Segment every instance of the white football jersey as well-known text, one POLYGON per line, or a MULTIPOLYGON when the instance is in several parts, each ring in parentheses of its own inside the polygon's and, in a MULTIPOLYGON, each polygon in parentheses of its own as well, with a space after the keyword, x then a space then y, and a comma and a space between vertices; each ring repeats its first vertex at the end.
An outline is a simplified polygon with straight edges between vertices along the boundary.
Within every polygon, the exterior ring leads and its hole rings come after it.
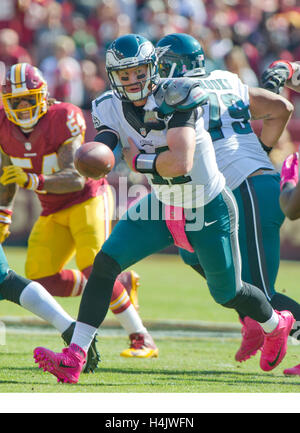
POLYGON ((205 128, 211 135, 214 146, 219 169, 225 177, 227 186, 232 190, 236 188, 252 173, 261 168, 275 170, 267 154, 263 149, 256 135, 253 131, 250 123, 249 100, 248 86, 242 83, 237 75, 227 71, 220 70, 216 70, 204 77, 193 78, 201 83, 201 87, 209 92, 209 103, 203 106, 204 110, 204 120, 205 128))
MULTIPOLYGON (((196 124, 196 148, 192 170, 184 176, 173 178, 168 178, 150 174, 145 174, 158 199, 168 205, 190 208, 200 207, 212 201, 223 189, 225 185, 225 179, 218 169, 210 135, 205 131, 203 118, 199 114, 196 124)), ((148 107, 147 116, 154 122, 160 122, 161 129, 152 129, 146 124, 139 120, 132 109, 132 103, 121 102, 111 90, 103 94, 92 102, 92 115, 95 127, 107 126, 118 133, 122 147, 128 147, 128 138, 132 138, 137 146, 142 152, 151 153, 158 153, 168 149, 166 141, 167 125, 169 119, 159 120, 153 116, 153 109, 157 107, 154 97, 150 96, 145 107, 148 107)))

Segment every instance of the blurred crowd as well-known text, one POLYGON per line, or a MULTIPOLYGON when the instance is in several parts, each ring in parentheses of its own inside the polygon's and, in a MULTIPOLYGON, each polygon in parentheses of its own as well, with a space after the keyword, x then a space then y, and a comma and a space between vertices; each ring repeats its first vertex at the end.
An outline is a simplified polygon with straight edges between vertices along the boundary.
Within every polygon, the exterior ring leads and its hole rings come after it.
MULTIPOLYGON (((206 52, 206 65, 209 72, 212 68, 226 69, 237 73, 244 82, 252 86, 258 86, 263 69, 274 60, 280 58, 293 61, 300 60, 300 7, 297 0, 52 0, 1 0, 0 15, 0 60, 8 66, 21 61, 31 62, 40 68, 48 82, 51 96, 63 101, 71 102, 85 109, 90 109, 90 101, 100 93, 108 88, 104 58, 105 50, 112 40, 126 33, 140 33, 155 43, 166 34, 174 32, 183 32, 191 34, 199 40, 206 52)), ((294 92, 290 92, 285 95, 295 103, 295 117, 300 117, 300 97, 294 92)))
POLYGON ((239 74, 243 81, 252 86, 258 86, 262 70, 272 61, 279 58, 291 60, 300 60, 300 8, 295 0, 104 0, 1 0, 0 17, 0 60, 7 65, 22 61, 28 61, 38 66, 43 72, 49 84, 51 96, 74 103, 83 108, 90 108, 90 100, 108 87, 104 66, 104 53, 109 43, 120 35, 132 32, 142 34, 155 43, 167 33, 182 32, 191 34, 201 42, 206 53, 208 70, 215 68, 227 69, 239 74))

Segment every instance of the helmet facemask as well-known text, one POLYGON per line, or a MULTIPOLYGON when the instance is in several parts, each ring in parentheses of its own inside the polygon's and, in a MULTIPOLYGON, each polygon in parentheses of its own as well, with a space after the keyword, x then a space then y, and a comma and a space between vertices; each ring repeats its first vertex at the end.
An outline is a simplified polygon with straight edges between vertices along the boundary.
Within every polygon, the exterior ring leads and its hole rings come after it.
POLYGON ((47 111, 47 97, 48 93, 46 85, 43 89, 38 89, 25 92, 18 94, 15 91, 14 94, 10 93, 4 94, 2 95, 3 101, 3 106, 8 120, 14 123, 23 129, 30 129, 35 126, 38 121, 47 111), (30 101, 30 107, 22 108, 17 108, 22 100, 30 101), (26 118, 22 118, 25 112, 27 114, 26 118))

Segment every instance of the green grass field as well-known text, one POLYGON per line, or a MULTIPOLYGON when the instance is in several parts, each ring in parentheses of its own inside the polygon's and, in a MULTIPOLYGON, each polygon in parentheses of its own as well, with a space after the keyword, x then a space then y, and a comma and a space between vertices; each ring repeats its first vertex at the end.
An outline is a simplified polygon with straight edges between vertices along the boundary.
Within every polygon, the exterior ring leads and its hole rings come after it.
MULTIPOLYGON (((39 370, 34 363, 31 352, 36 346, 41 345, 60 351, 63 346, 58 333, 47 333, 39 334, 35 331, 28 334, 20 334, 8 328, 5 345, 0 346, 0 393, 199 393, 298 393, 300 388, 300 378, 286 378, 282 373, 283 369, 300 363, 300 347, 289 342, 289 351, 283 363, 270 373, 264 373, 259 367, 259 355, 242 364, 237 364, 234 360, 234 355, 239 345, 239 338, 224 337, 168 337, 156 336, 155 340, 160 350, 160 358, 151 360, 122 359, 119 354, 127 345, 127 336, 101 336, 98 344, 102 357, 100 367, 94 375, 82 375, 78 385, 57 385, 54 377, 39 370)), ((141 276, 141 285, 139 293, 140 312, 143 319, 151 322, 165 320, 193 322, 198 321, 229 323, 238 323, 235 312, 218 306, 211 298, 204 282, 195 272, 184 266, 177 256, 157 255, 137 264, 134 268, 141 276)), ((300 301, 300 267, 298 263, 283 261, 278 278, 278 287, 288 295, 300 301)), ((25 249, 5 248, 10 265, 18 272, 23 274, 25 249)), ((25 316, 31 314, 20 308, 4 300, 0 305, 0 318, 6 316, 25 316)), ((58 298, 58 300, 70 314, 76 317, 80 299, 66 299, 58 298)), ((110 312, 108 317, 113 318, 110 312)))

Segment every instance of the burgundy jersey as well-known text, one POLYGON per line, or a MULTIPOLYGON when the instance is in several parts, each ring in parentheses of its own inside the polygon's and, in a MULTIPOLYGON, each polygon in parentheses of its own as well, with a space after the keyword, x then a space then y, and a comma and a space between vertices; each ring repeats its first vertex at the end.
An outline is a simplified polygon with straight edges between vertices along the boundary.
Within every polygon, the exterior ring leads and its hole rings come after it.
MULTIPOLYGON (((84 118, 81 110, 72 104, 68 103, 56 103, 49 107, 48 111, 38 122, 30 134, 25 135, 20 128, 8 120, 3 109, 0 109, 0 146, 3 152, 10 157, 12 164, 21 167, 25 172, 48 175, 53 173, 59 170, 58 161, 58 152, 60 147, 81 133, 84 134, 86 127, 84 118)), ((105 191, 107 183, 106 178, 98 180, 87 179, 83 190, 76 192, 61 194, 44 193, 38 192, 38 197, 41 203, 42 209, 41 215, 45 216, 87 200, 101 194, 105 191)))

